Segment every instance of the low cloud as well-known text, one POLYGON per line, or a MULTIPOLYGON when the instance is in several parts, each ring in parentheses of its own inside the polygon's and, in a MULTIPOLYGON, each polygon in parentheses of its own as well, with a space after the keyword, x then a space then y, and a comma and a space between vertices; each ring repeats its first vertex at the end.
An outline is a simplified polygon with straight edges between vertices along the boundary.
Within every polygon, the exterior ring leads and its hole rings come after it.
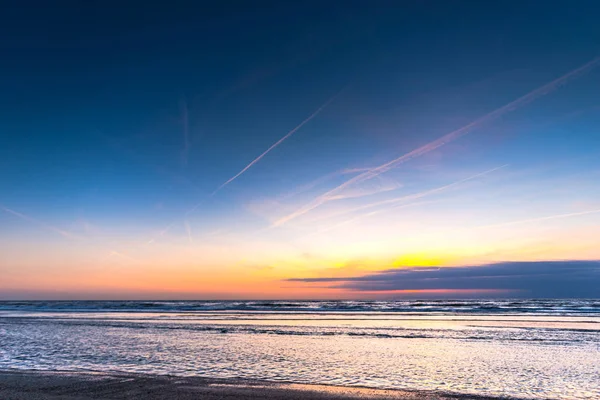
POLYGON ((566 261, 505 262, 473 266, 455 267, 427 267, 392 269, 357 277, 294 278, 287 281, 307 283, 329 283, 331 289, 343 289, 359 292, 369 292, 415 290, 503 290, 512 296, 545 298, 560 297, 600 298, 600 261, 566 261))

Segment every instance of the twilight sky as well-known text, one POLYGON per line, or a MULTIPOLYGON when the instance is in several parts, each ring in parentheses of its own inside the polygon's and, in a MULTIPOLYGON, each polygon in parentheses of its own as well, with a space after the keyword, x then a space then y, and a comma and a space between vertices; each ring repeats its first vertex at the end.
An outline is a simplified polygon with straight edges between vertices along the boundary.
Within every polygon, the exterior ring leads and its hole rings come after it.
POLYGON ((540 1, 347 1, 165 2, 12 2, 0 15, 0 299, 277 298, 381 298, 415 296, 600 297, 600 4, 596 1, 540 1))

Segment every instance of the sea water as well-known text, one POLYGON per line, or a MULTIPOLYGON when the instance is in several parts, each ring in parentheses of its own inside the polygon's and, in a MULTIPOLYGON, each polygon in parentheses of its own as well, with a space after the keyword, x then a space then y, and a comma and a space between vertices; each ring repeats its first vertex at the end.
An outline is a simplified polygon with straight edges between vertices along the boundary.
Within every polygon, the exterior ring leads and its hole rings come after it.
POLYGON ((429 301, 226 301, 134 301, 0 302, 0 369, 125 372, 231 378, 245 378, 292 382, 407 389, 415 389, 539 399, 600 399, 600 300, 509 300, 429 301))

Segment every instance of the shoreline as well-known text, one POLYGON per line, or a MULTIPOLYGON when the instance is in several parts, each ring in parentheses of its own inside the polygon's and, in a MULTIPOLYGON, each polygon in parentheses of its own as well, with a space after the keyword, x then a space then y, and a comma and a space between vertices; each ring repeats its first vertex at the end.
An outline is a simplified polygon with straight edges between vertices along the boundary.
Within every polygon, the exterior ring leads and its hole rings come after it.
POLYGON ((326 400, 330 399, 343 400, 363 399, 436 400, 453 400, 462 399, 485 400, 506 400, 514 398, 413 390, 378 389, 350 386, 319 385, 253 380, 209 378, 199 377, 183 377, 167 375, 153 375, 124 373, 48 371, 28 370, 0 370, 0 398, 4 400, 24 400, 28 399, 45 400, 98 400, 102 399, 113 400, 140 398, 147 400, 160 400, 167 399, 188 400, 197 399, 210 400, 225 399, 232 400, 255 399, 290 400, 326 400))

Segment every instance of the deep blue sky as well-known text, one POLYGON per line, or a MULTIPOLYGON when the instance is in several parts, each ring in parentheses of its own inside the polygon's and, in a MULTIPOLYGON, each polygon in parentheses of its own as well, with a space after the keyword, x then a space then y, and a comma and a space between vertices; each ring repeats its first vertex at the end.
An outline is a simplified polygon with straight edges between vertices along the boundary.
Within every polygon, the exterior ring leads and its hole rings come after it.
POLYGON ((235 265, 234 272, 258 264, 274 275, 247 278, 263 282, 281 278, 327 277, 333 264, 342 266, 369 259, 367 270, 388 269, 387 260, 415 253, 422 259, 428 236, 449 245, 431 250, 434 259, 452 264, 547 259, 598 258, 585 242, 558 251, 552 244, 572 230, 589 236, 598 222, 600 166, 600 68, 593 68, 466 135, 355 188, 344 188, 343 201, 320 201, 327 192, 368 168, 376 167, 435 140, 584 65, 600 55, 600 2, 582 1, 421 1, 125 2, 25 1, 4 5, 0 18, 0 206, 0 248, 13 251, 1 265, 12 277, 7 290, 44 288, 44 271, 56 271, 56 285, 69 292, 69 273, 78 269, 82 280, 90 279, 87 265, 101 264, 118 253, 136 260, 135 271, 147 269, 144 259, 154 257, 138 244, 161 242, 192 247, 181 273, 214 276, 216 265, 235 265), (397 221, 419 221, 410 226, 424 236, 421 242, 394 236, 400 229, 387 217, 371 221, 371 231, 362 227, 340 233, 338 215, 352 216, 355 208, 386 199, 423 193, 499 167, 501 172, 486 173, 485 189, 468 179, 459 197, 449 198, 397 214, 397 221), (480 225, 505 227, 522 220, 534 220, 518 240, 493 236, 469 252, 452 233, 438 231, 449 226, 462 230, 480 225), (329 100, 329 104, 301 128, 215 194, 211 194, 329 100), (227 234, 217 245, 240 259, 205 256, 203 240, 227 234), (19 272, 24 251, 42 243, 62 249, 40 253, 40 260, 22 261, 29 269, 19 272), (74 247, 86 249, 72 268, 62 265, 74 247), (538 227, 535 221, 548 217, 558 225, 538 227), (364 232, 365 236, 348 236, 350 232, 364 232), (84 242, 70 243, 70 235, 84 242), (30 283, 35 274, 41 284, 30 283))

